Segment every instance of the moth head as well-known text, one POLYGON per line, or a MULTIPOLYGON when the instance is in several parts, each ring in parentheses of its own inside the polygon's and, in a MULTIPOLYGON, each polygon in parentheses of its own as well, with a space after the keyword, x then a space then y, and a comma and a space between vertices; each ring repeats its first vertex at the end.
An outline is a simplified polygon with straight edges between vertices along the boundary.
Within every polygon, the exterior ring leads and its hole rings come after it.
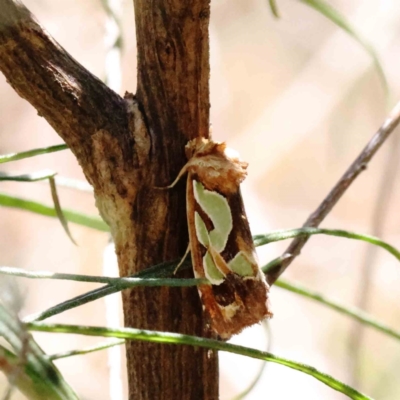
POLYGON ((237 152, 231 149, 227 148, 225 142, 216 142, 203 138, 197 138, 190 141, 186 146, 186 154, 189 160, 188 165, 190 170, 195 173, 208 190, 216 190, 226 195, 238 192, 240 183, 244 180, 247 174, 246 170, 249 163, 241 161, 237 152))
POLYGON ((197 157, 203 156, 212 153, 216 146, 225 143, 218 143, 202 137, 198 137, 190 141, 189 141, 185 147, 185 152, 188 160, 196 156, 197 157))

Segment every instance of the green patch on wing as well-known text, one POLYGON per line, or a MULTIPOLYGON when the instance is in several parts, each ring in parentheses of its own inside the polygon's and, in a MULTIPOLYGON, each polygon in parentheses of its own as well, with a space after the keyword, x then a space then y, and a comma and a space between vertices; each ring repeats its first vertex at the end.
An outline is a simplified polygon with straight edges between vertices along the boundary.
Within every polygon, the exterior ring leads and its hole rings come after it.
POLYGON ((206 277, 212 284, 217 285, 223 282, 224 278, 224 276, 215 264, 213 259, 210 253, 208 252, 204 255, 203 261, 203 265, 206 277))
POLYGON ((197 212, 195 212, 195 227, 197 238, 202 245, 207 248, 209 247, 210 243, 209 233, 205 224, 203 220, 197 212))
MULTIPOLYGON (((196 200, 213 224, 214 229, 209 232, 204 221, 196 211, 195 216, 195 226, 197 238, 202 245, 208 249, 211 246, 216 251, 220 253, 225 249, 228 239, 233 227, 233 223, 232 216, 229 204, 225 197, 213 191, 206 190, 200 182, 193 180, 194 195, 196 200)), ((240 251, 228 264, 229 269, 233 272, 243 277, 250 276, 254 276, 253 266, 246 256, 240 251)), ((211 254, 208 250, 203 259, 203 265, 206 277, 213 284, 219 284, 223 281, 224 275, 218 268, 215 263, 211 254)))
POLYGON ((241 276, 254 276, 254 271, 252 265, 242 252, 239 252, 228 264, 229 268, 235 273, 241 276))
POLYGON ((214 249, 219 252, 223 251, 227 243, 229 235, 232 230, 233 226, 231 211, 228 202, 225 197, 215 192, 206 190, 200 182, 193 180, 194 195, 196 200, 213 224, 214 228, 209 234, 209 240, 214 249))

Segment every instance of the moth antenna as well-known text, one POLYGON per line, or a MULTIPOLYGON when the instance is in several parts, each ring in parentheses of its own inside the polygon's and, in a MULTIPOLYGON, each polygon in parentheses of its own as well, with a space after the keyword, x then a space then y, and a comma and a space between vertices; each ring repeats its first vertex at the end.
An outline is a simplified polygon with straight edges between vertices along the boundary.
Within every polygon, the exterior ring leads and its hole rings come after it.
POLYGON ((176 274, 178 270, 185 260, 187 256, 190 251, 190 243, 189 243, 185 252, 185 253, 175 269, 174 268, 173 275, 177 275, 176 274))
POLYGON ((163 190, 167 190, 173 188, 178 182, 185 173, 186 175, 189 165, 189 163, 186 163, 182 168, 175 179, 170 185, 162 187, 154 186, 154 189, 163 190))

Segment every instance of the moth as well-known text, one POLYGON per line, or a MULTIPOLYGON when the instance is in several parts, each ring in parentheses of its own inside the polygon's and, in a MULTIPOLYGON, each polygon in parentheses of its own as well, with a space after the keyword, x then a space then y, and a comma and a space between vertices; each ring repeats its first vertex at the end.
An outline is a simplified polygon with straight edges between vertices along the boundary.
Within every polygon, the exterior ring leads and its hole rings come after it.
POLYGON ((186 203, 191 256, 195 277, 207 279, 212 285, 199 285, 198 289, 202 302, 204 312, 208 315, 212 329, 223 339, 227 339, 243 330, 244 328, 259 322, 263 319, 272 315, 269 309, 268 298, 269 287, 258 265, 253 242, 240 191, 240 183, 245 179, 248 164, 240 160, 225 144, 202 138, 196 138, 187 143, 185 150, 188 161, 172 184, 166 188, 172 188, 187 172, 186 203))

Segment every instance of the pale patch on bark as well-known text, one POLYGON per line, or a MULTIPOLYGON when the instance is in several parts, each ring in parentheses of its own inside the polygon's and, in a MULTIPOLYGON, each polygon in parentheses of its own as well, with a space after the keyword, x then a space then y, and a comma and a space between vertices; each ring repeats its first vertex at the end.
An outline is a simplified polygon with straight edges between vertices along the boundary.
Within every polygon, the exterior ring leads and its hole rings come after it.
POLYGON ((135 143, 136 148, 135 149, 138 160, 139 167, 144 167, 149 160, 149 155, 151 147, 151 143, 150 136, 145 123, 137 102, 132 94, 126 93, 124 97, 127 105, 127 109, 129 118, 129 123, 131 131, 134 135, 135 143))

